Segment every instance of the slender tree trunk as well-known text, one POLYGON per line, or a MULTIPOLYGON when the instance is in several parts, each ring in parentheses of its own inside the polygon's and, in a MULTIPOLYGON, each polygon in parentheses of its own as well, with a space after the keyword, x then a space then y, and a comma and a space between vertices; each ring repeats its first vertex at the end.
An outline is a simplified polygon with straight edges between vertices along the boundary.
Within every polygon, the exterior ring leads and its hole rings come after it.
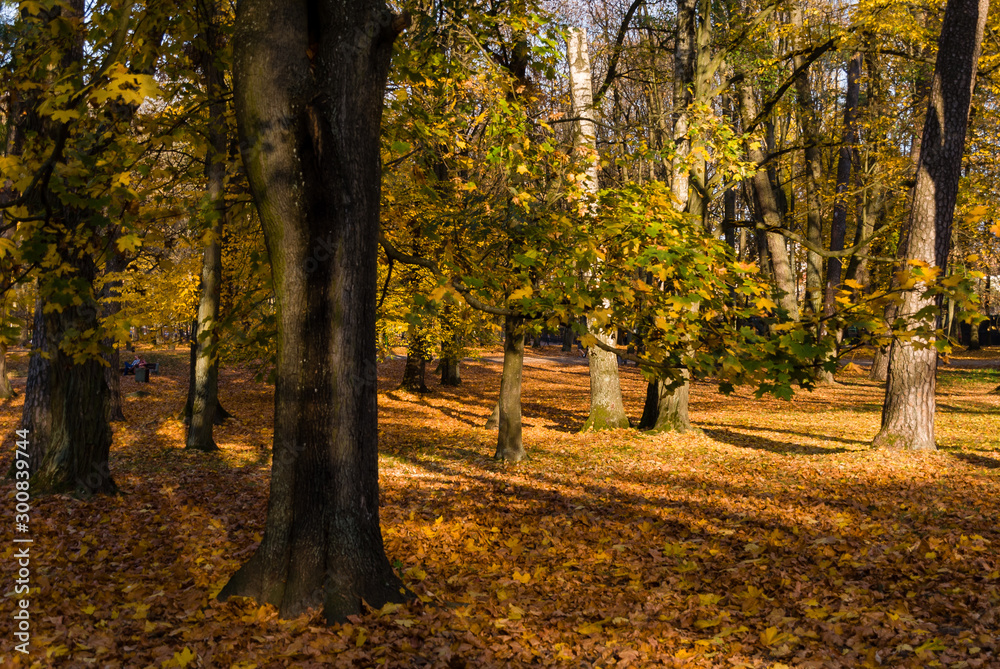
POLYGON ((205 202, 207 237, 203 255, 201 278, 201 292, 197 318, 198 336, 195 341, 192 407, 186 439, 186 448, 203 451, 219 450, 212 433, 218 403, 218 371, 219 316, 222 276, 222 245, 223 229, 226 216, 225 187, 227 146, 229 138, 226 127, 223 74, 216 65, 214 52, 221 42, 217 25, 220 15, 215 0, 203 6, 200 17, 203 27, 201 60, 206 92, 209 101, 208 112, 208 146, 205 168, 207 183, 205 202))
POLYGON ((504 361, 500 389, 498 426, 499 430, 497 447, 494 459, 510 462, 519 462, 527 457, 522 442, 521 397, 524 348, 524 318, 517 316, 506 316, 504 323, 505 336, 504 341, 504 361))
POLYGON ((392 15, 381 0, 312 4, 282 0, 244 0, 238 5, 234 37, 235 103, 244 164, 270 250, 279 334, 271 488, 264 537, 254 554, 229 581, 218 597, 247 596, 275 605, 283 617, 295 617, 310 607, 321 607, 328 622, 342 621, 362 611, 362 601, 373 607, 409 598, 385 555, 379 523, 376 348, 377 250, 381 169, 379 141, 384 92, 395 34, 406 22, 392 15))
MULTIPOLYGON (((792 61, 798 73, 795 79, 797 103, 796 111, 804 145, 807 222, 806 237, 814 246, 823 247, 821 187, 823 178, 820 146, 822 140, 809 73, 809 67, 805 60, 804 46, 808 43, 804 32, 802 4, 795 4, 791 13, 793 25, 799 33, 796 40, 799 47, 792 61)), ((823 257, 814 251, 806 250, 806 292, 805 303, 813 314, 820 314, 823 298, 822 291, 823 257)))
MULTIPOLYGON (((625 427, 629 425, 622 398, 616 355, 595 346, 589 352, 590 390, 590 412, 584 425, 583 430, 595 430, 625 427)), ((570 32, 567 42, 572 100, 572 115, 581 119, 574 122, 573 142, 575 150, 596 154, 596 128, 592 118, 593 110, 593 97, 590 62, 588 52, 586 30, 573 28, 570 32)), ((596 162, 588 168, 586 178, 587 190, 596 195, 598 187, 598 172, 596 162)), ((615 332, 597 330, 593 334, 604 343, 613 346, 615 342, 615 332)))
MULTIPOLYGON (((905 256, 936 266, 945 272, 951 241, 951 230, 972 95, 989 0, 949 0, 944 16, 928 111, 921 143, 920 157, 909 220, 905 256)), ((917 348, 912 341, 897 339, 892 346, 892 360, 887 381, 881 429, 874 441, 875 446, 902 449, 935 449, 934 425, 937 352, 931 341, 926 348, 917 348)), ((914 324, 914 314, 935 302, 911 290, 904 293, 901 313, 914 324)))
POLYGON ((561 352, 572 352, 572 348, 574 336, 574 333, 571 327, 567 326, 561 326, 562 332, 562 341, 561 352))
MULTIPOLYGON (((777 232, 765 232, 766 246, 771 263, 771 268, 778 294, 775 301, 786 313, 789 320, 799 320, 799 306, 796 293, 794 276, 784 238, 777 232)), ((778 200, 766 170, 760 169, 751 179, 758 212, 766 229, 778 229, 784 226, 778 200)), ((747 86, 738 83, 737 88, 738 99, 744 124, 748 125, 757 114, 756 100, 747 86)), ((767 158, 757 144, 751 143, 747 145, 749 159, 762 166, 767 158)))
POLYGON ((0 340, 0 399, 8 399, 14 397, 15 392, 9 378, 7 370, 7 355, 8 347, 6 341, 0 340))

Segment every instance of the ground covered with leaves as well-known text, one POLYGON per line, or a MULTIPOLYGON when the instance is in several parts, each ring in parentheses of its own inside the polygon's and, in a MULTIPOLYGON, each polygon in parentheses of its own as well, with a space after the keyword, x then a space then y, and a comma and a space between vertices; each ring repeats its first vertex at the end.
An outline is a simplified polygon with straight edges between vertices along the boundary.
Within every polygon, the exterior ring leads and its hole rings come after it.
MULTIPOLYGON (((996 360, 968 369, 940 369, 937 453, 874 452, 868 446, 878 427, 883 390, 851 367, 840 376, 840 385, 797 395, 793 401, 755 400, 747 390, 725 398, 707 384, 694 384, 690 413, 699 433, 651 436, 628 430, 579 435, 588 404, 586 361, 547 352, 526 359, 524 399, 526 463, 509 467, 491 461, 496 435, 482 429, 499 387, 499 361, 488 354, 463 366, 463 386, 445 389, 431 379, 431 393, 419 396, 394 390, 403 370, 399 360, 380 365, 381 515, 387 553, 419 601, 369 612, 341 626, 323 627, 318 616, 279 621, 273 608, 244 599, 219 603, 212 598, 261 540, 268 488, 273 391, 237 369, 222 373, 221 399, 234 418, 216 429, 219 454, 186 452, 178 413, 186 390, 186 352, 147 352, 163 371, 147 385, 125 379, 127 423, 116 424, 111 469, 122 494, 83 501, 60 495, 32 500, 31 655, 12 652, 13 543, 0 544, 5 611, 0 620, 3 666, 116 667, 416 667, 561 666, 584 667, 1000 667, 1000 396, 989 393, 1000 384, 996 360)), ((23 395, 26 356, 13 355, 19 397, 0 406, 0 430, 5 436, 0 467, 8 468, 23 395)), ((621 369, 629 414, 639 415, 645 384, 634 367, 621 369)), ((6 480, 0 488, 13 524, 14 486, 6 480)))

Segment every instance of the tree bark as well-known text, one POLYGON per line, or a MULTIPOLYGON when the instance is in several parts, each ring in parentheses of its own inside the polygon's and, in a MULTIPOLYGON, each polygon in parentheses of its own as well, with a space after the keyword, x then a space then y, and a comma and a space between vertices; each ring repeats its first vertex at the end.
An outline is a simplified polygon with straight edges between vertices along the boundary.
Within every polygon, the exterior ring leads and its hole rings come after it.
MULTIPOLYGON (((823 244, 822 223, 822 205, 820 194, 823 177, 822 170, 822 155, 819 147, 822 141, 809 74, 809 66, 805 59, 804 47, 808 44, 804 36, 803 13, 802 4, 796 4, 791 13, 792 23, 798 32, 796 54, 793 58, 793 65, 798 73, 795 79, 797 103, 796 110, 802 138, 804 142, 806 207, 807 211, 807 221, 806 238, 814 245, 821 248, 823 244)), ((823 296, 822 291, 823 257, 814 251, 806 250, 806 292, 805 303, 812 314, 820 314, 823 296)))
MULTIPOLYGON (((596 430, 625 427, 629 426, 622 399, 616 355, 595 346, 590 348, 589 355, 590 389, 590 412, 582 430, 596 430)), ((580 119, 574 122, 573 142, 575 150, 596 154, 596 128, 591 116, 594 112, 590 62, 586 30, 572 28, 567 41, 573 116, 580 119)), ((586 178, 587 190, 596 197, 598 186, 598 170, 596 161, 588 166, 586 178)), ((614 332, 594 331, 594 335, 610 346, 615 344, 614 332)))
POLYGON ((14 397, 15 392, 9 378, 7 370, 7 355, 8 347, 6 341, 0 340, 0 399, 8 399, 14 397))
POLYGON ((504 359, 499 401, 498 441, 494 459, 509 462, 519 462, 527 457, 522 441, 521 398, 523 358, 524 354, 524 318, 519 316, 506 316, 504 322, 504 359))
MULTIPOLYGON (((32 477, 39 471, 45 453, 48 447, 52 425, 50 386, 50 377, 51 363, 49 359, 45 323, 42 308, 42 300, 36 300, 33 321, 32 349, 30 356, 20 428, 28 431, 30 436, 28 450, 29 473, 32 477)), ((7 476, 12 477, 15 470, 13 460, 7 476)))
MULTIPOLYGON (((52 355, 49 367, 49 408, 51 420, 46 449, 32 487, 38 493, 70 493, 85 497, 100 493, 115 494, 117 487, 111 475, 108 462, 112 437, 108 416, 109 387, 105 379, 102 360, 92 357, 76 361, 70 349, 75 348, 72 333, 98 332, 100 307, 92 295, 81 295, 82 304, 44 315, 44 329, 47 336, 46 350, 52 355)), ((93 286, 96 275, 96 268, 92 258, 80 249, 62 249, 81 285, 93 286)))
MULTIPOLYGON (((786 313, 789 320, 797 321, 799 317, 799 306, 796 294, 794 277, 784 238, 777 232, 765 232, 766 245, 776 288, 778 293, 776 302, 786 313)), ((766 170, 762 168, 751 178, 756 207, 766 229, 777 229, 783 227, 783 219, 778 200, 766 170)), ((744 124, 748 125, 757 114, 757 105, 752 93, 748 87, 740 83, 737 87, 738 100, 744 124)), ((763 165, 767 159, 757 143, 747 143, 748 157, 759 165, 763 165)))
POLYGON ((201 42, 204 46, 200 58, 208 104, 207 149, 205 163, 207 186, 205 197, 206 227, 208 231, 201 274, 201 292, 197 317, 198 336, 193 342, 195 349, 191 412, 186 438, 186 448, 204 451, 219 450, 213 435, 218 398, 218 329, 222 276, 222 236, 227 211, 225 197, 226 160, 229 137, 226 127, 223 72, 216 66, 215 53, 221 42, 218 27, 219 13, 214 0, 207 3, 200 16, 204 28, 201 42))
POLYGON ((379 521, 375 323, 380 186, 380 123, 393 39, 406 20, 393 16, 381 0, 311 3, 300 0, 244 0, 238 5, 234 36, 235 104, 244 163, 270 251, 279 331, 272 474, 265 535, 255 553, 228 582, 218 597, 247 596, 275 605, 283 617, 294 617, 310 607, 321 607, 327 622, 343 621, 362 610, 362 601, 373 607, 409 598, 385 555, 379 521))
MULTIPOLYGON (((921 142, 920 158, 908 224, 905 257, 937 266, 943 274, 946 269, 951 240, 951 230, 973 88, 989 2, 985 0, 949 0, 944 16, 928 110, 921 142)), ((916 348, 912 342, 898 339, 893 342, 880 431, 874 441, 874 446, 899 449, 935 449, 934 425, 937 352, 931 341, 926 348, 916 348)), ((915 313, 934 304, 934 300, 911 290, 904 293, 901 313, 914 325, 915 313)))

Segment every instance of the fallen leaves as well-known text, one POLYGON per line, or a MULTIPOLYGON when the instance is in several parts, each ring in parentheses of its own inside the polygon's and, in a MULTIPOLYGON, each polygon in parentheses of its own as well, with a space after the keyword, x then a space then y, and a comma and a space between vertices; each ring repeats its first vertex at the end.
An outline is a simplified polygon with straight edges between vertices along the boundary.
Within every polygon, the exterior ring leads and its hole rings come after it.
MULTIPOLYGON (((721 396, 695 383, 691 411, 701 434, 644 436, 632 430, 579 434, 587 408, 587 367, 546 358, 529 360, 525 373, 525 439, 531 459, 513 468, 490 460, 496 434, 481 429, 498 387, 499 365, 485 361, 464 364, 462 386, 417 397, 392 391, 402 369, 397 362, 380 368, 381 516, 387 554, 418 601, 404 606, 389 604, 340 626, 325 627, 315 614, 281 621, 272 607, 241 599, 220 603, 211 598, 261 541, 268 483, 271 391, 230 370, 223 374, 222 400, 237 417, 215 431, 223 452, 211 456, 183 451, 182 426, 170 417, 184 400, 181 354, 150 385, 151 396, 126 403, 130 422, 117 426, 111 468, 124 495, 82 502, 61 496, 39 499, 32 524, 39 551, 31 614, 37 623, 31 660, 45 666, 399 666, 475 667, 520 665, 742 667, 994 666, 998 663, 1000 456, 993 427, 1000 400, 986 394, 994 379, 955 382, 962 371, 942 370, 942 409, 937 422, 946 451, 928 454, 875 452, 866 445, 877 429, 880 388, 855 376, 788 402, 721 396)), ((631 415, 637 414, 645 385, 633 367, 621 370, 631 415)), ((0 418, 11 429, 20 406, 9 403, 0 418)), ((0 546, 0 559, 9 564, 9 549, 0 546)))

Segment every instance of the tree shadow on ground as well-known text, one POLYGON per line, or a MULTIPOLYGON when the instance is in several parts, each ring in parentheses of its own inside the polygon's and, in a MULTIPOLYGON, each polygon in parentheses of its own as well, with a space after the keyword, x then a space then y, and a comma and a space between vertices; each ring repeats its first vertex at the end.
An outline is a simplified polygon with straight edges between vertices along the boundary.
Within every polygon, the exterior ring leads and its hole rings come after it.
POLYGON ((758 436, 741 434, 725 429, 702 428, 705 435, 717 441, 741 448, 748 448, 767 451, 782 455, 827 455, 846 452, 848 449, 841 447, 834 447, 828 448, 799 444, 792 442, 782 442, 758 436))
POLYGON ((981 467, 987 469, 1000 469, 1000 460, 972 453, 951 451, 948 451, 949 455, 971 465, 981 467))
MULTIPOLYGON (((841 443, 854 445, 869 446, 870 442, 862 440, 833 436, 822 434, 809 433, 779 428, 750 426, 738 424, 734 424, 715 423, 713 424, 708 424, 708 428, 720 428, 725 429, 734 428, 740 430, 744 430, 766 432, 774 432, 841 443)), ((823 448, 820 452, 827 453, 831 453, 842 452, 843 448, 839 451, 823 448)))

